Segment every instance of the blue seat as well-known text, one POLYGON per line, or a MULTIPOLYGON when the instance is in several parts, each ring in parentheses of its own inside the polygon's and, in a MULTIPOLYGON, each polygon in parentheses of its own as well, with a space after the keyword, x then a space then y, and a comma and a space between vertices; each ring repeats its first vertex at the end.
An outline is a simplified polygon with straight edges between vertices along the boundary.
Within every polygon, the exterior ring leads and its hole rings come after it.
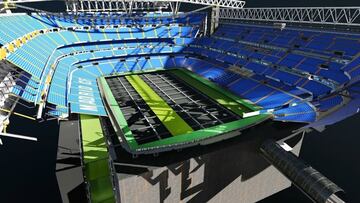
POLYGON ((321 111, 326 111, 336 106, 341 104, 343 101, 343 100, 342 96, 338 95, 334 95, 336 96, 333 96, 329 98, 324 99, 319 101, 319 106, 317 108, 321 111))

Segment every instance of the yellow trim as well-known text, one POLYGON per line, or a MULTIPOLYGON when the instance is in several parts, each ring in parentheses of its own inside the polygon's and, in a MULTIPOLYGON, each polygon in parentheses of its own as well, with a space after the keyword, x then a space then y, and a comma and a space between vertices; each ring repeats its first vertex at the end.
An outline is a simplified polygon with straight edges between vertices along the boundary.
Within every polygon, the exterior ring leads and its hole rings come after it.
POLYGON ((46 79, 46 83, 45 81, 46 84, 50 84, 52 77, 48 75, 46 79))
POLYGON ((0 111, 7 112, 7 113, 11 113, 18 116, 32 120, 37 120, 34 118, 20 113, 15 112, 11 112, 11 111, 6 109, 0 108, 0 111))

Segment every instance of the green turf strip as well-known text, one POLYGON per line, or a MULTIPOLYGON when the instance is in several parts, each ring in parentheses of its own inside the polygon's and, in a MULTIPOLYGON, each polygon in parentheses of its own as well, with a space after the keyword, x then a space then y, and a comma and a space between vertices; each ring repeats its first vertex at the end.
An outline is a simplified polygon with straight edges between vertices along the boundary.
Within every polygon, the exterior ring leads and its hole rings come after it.
POLYGON ((110 172, 108 162, 108 154, 99 118, 95 116, 85 115, 80 115, 81 123, 82 140, 83 148, 83 158, 85 166, 85 175, 90 187, 91 202, 115 202, 112 186, 110 178, 110 172))
POLYGON ((120 132, 117 131, 121 131, 121 133, 125 138, 130 149, 134 150, 138 148, 138 145, 131 131, 123 114, 117 102, 112 93, 111 89, 106 81, 105 77, 101 77, 99 80, 99 85, 101 90, 104 95, 106 104, 110 109, 111 113, 114 117, 116 121, 116 123, 119 128, 114 130, 119 134, 120 132))
POLYGON ((173 136, 189 133, 193 131, 193 130, 174 110, 155 92, 153 90, 150 86, 137 75, 127 75, 126 78, 133 87, 159 119, 163 124, 169 131, 173 136))
POLYGON ((267 115, 257 115, 259 116, 255 116, 223 124, 207 128, 195 131, 191 133, 185 135, 181 135, 148 143, 139 146, 142 148, 149 148, 149 149, 158 147, 159 146, 170 146, 179 143, 190 143, 195 142, 212 137, 235 130, 243 128, 253 124, 257 122, 261 122, 265 120, 270 117, 267 115))
POLYGON ((259 110, 257 106, 246 102, 242 99, 234 95, 228 91, 216 85, 212 82, 196 75, 188 70, 177 69, 170 72, 177 76, 182 80, 198 90, 216 101, 225 107, 237 114, 242 116, 243 112, 249 112, 259 110))

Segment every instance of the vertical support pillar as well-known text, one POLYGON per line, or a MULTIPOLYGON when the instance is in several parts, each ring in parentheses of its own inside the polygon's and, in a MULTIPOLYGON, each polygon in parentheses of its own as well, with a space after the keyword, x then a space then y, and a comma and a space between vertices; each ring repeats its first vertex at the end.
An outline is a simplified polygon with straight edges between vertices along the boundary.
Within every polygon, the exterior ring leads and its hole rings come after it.
POLYGON ((95 0, 95 12, 98 12, 99 11, 98 2, 99 1, 95 0))
POLYGON ((91 4, 89 0, 88 3, 88 12, 91 12, 91 4))
POLYGON ((81 8, 81 12, 82 12, 86 11, 84 9, 84 3, 86 2, 79 1, 81 8))
POLYGON ((68 2, 65 3, 66 7, 66 11, 69 12, 70 10, 68 2))
POLYGON ((169 2, 169 4, 173 17, 175 14, 175 3, 171 2, 169 2))
POLYGON ((211 21, 210 34, 212 34, 218 26, 219 22, 219 15, 220 7, 218 6, 214 7, 212 9, 211 21))
POLYGON ((78 2, 71 0, 66 0, 65 2, 66 8, 66 12, 69 12, 67 13, 71 12, 76 13, 78 10, 77 5, 78 7, 78 3, 82 3, 80 1, 78 2))
POLYGON ((181 5, 181 2, 176 2, 175 13, 175 15, 177 15, 181 5))
POLYGON ((203 32, 205 36, 208 32, 208 22, 209 14, 206 15, 203 25, 204 23, 203 28, 203 32))

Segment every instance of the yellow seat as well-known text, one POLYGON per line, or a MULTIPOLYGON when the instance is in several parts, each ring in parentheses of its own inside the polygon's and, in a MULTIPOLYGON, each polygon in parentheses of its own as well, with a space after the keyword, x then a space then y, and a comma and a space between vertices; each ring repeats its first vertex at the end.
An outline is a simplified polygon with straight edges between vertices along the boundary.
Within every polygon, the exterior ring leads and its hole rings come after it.
POLYGON ((15 43, 16 47, 20 47, 21 45, 21 40, 19 39, 15 41, 15 43))
POLYGON ((7 52, 5 48, 0 48, 0 60, 4 60, 6 57, 7 52))
POLYGON ((9 44, 8 47, 7 47, 10 52, 13 52, 14 50, 14 44, 9 44))
POLYGON ((27 40, 27 38, 26 37, 22 37, 21 41, 23 45, 24 44, 25 44, 27 40))

